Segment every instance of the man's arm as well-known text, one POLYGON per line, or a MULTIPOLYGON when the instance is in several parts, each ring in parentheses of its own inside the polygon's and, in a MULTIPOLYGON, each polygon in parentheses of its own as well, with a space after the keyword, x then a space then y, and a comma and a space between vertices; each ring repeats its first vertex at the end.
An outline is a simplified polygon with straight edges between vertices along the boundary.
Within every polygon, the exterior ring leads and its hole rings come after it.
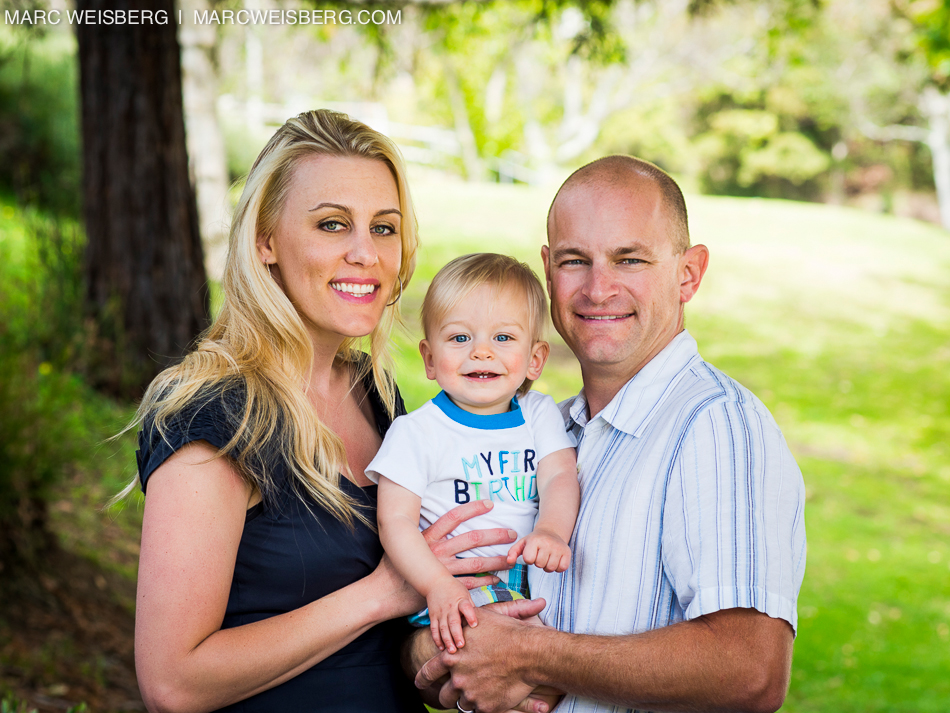
POLYGON ((466 631, 467 645, 455 654, 441 654, 424 665, 416 680, 423 688, 442 677, 451 666, 451 679, 439 692, 442 705, 454 705, 461 695, 481 713, 505 711, 524 696, 524 690, 545 684, 573 694, 627 707, 661 711, 775 711, 782 705, 790 678, 793 634, 789 624, 751 609, 728 609, 646 633, 621 636, 574 635, 548 628, 530 627, 516 620, 485 613, 477 629, 466 631))

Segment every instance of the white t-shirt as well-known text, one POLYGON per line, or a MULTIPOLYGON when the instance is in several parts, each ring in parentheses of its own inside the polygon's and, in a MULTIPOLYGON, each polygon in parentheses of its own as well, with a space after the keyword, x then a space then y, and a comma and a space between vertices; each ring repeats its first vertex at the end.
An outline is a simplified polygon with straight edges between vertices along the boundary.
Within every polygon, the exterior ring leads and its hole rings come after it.
MULTIPOLYGON (((457 535, 471 530, 504 527, 516 529, 519 539, 533 530, 538 510, 537 466, 549 453, 574 446, 560 412, 552 397, 532 391, 512 401, 512 410, 496 415, 477 415, 461 409, 443 392, 413 412, 395 419, 379 451, 366 470, 366 476, 375 483, 383 475, 421 497, 420 529, 424 529, 453 507, 477 499, 494 501, 494 508, 487 514, 465 521, 451 535, 457 535)), ((471 549, 461 556, 494 556, 507 554, 511 544, 471 549)))

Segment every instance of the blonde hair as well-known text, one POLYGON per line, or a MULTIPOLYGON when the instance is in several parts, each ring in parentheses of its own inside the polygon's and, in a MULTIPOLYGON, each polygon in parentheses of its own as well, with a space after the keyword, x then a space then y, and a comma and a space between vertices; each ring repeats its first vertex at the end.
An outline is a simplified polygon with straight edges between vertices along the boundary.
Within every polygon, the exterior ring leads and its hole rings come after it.
MULTIPOLYGON (((488 285, 498 289, 514 289, 520 292, 528 307, 528 332, 534 344, 542 340, 547 310, 547 301, 544 289, 537 276, 528 265, 512 257, 493 253, 476 253, 462 256, 447 263, 434 277, 425 295, 421 310, 421 319, 424 333, 427 339, 435 326, 445 321, 447 315, 451 312, 478 287, 488 285)), ((522 395, 530 389, 532 382, 526 379, 517 392, 522 395)))
MULTIPOLYGON (((343 441, 318 418, 304 390, 313 360, 312 344, 300 315, 259 258, 258 237, 269 237, 275 230, 297 167, 303 158, 315 155, 364 158, 381 161, 390 169, 397 186, 402 217, 399 278, 380 321, 368 337, 370 359, 359 359, 361 338, 345 339, 336 357, 353 364, 355 382, 371 374, 389 416, 395 415, 396 388, 384 366, 389 364, 388 344, 393 325, 399 320, 398 301, 414 270, 417 245, 417 227, 402 158, 394 142, 363 124, 337 112, 316 109, 288 120, 266 144, 250 171, 233 217, 222 285, 224 300, 218 317, 182 362, 161 372, 149 386, 130 428, 149 420, 164 439, 169 421, 209 393, 222 397, 238 376, 246 397, 234 417, 238 424, 234 437, 217 453, 232 458, 244 480, 259 490, 266 501, 276 487, 259 452, 265 444, 276 444, 276 452, 282 454, 298 495, 307 495, 339 519, 352 525, 354 517, 366 521, 354 500, 340 489, 340 474, 349 471, 343 441)), ((131 492, 137 481, 125 490, 131 492)))

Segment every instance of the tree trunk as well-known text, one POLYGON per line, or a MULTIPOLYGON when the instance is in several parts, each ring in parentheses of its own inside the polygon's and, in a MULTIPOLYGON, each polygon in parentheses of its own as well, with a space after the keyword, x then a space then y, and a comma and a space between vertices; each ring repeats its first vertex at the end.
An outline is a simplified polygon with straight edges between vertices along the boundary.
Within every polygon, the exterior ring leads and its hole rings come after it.
POLYGON ((922 112, 928 120, 929 127, 926 142, 932 154, 934 179, 940 212, 941 224, 945 229, 950 230, 950 94, 942 94, 936 88, 930 87, 924 92, 921 104, 922 112))
POLYGON ((131 25, 77 24, 80 65, 84 175, 84 206, 88 241, 85 270, 89 301, 102 333, 112 344, 94 378, 99 389, 126 397, 138 397, 156 373, 180 357, 208 321, 209 308, 195 196, 189 177, 184 128, 179 52, 173 0, 77 0, 77 10, 149 10, 168 22, 131 25))
POLYGON ((230 218, 228 210, 228 193, 229 185, 225 143, 217 117, 218 75, 215 53, 217 40, 217 28, 213 25, 199 25, 195 23, 195 12, 210 10, 209 0, 179 0, 183 18, 179 36, 182 52, 181 60, 187 148, 195 188, 206 269, 210 278, 221 281, 227 251, 230 218))

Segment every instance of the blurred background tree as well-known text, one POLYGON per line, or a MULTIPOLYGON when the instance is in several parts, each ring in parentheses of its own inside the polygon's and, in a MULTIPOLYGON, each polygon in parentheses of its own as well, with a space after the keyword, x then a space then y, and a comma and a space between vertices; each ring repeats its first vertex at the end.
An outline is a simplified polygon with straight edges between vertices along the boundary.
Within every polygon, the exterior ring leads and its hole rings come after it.
POLYGON ((145 10, 164 14, 165 23, 119 24, 77 24, 82 124, 84 214, 87 238, 85 274, 89 307, 111 345, 109 361, 113 368, 96 370, 94 386, 125 399, 138 397, 157 373, 180 358, 209 321, 209 301, 195 194, 190 179, 185 140, 180 57, 173 0, 77 0, 77 11, 86 12, 145 10))

